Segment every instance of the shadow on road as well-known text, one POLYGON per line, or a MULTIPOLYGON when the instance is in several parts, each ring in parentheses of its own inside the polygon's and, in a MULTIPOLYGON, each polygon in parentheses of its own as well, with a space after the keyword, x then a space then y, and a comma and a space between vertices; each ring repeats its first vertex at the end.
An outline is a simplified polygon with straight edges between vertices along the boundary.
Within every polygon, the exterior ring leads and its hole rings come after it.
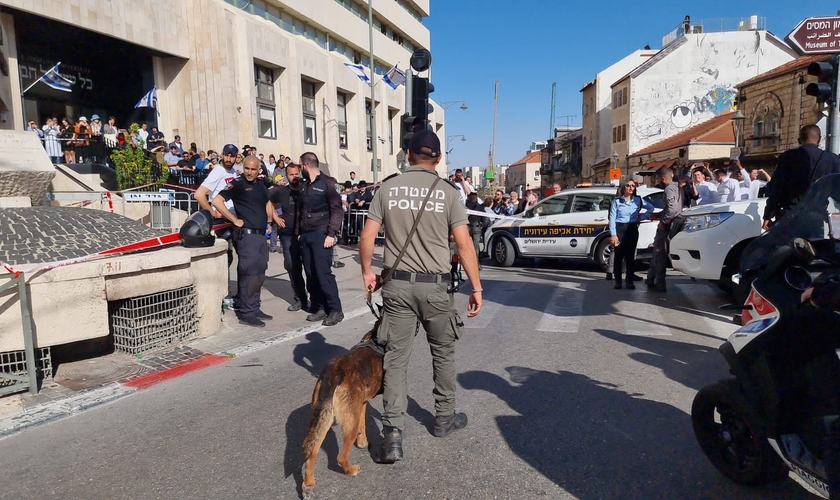
POLYGON ((629 357, 634 360, 660 369, 666 377, 687 387, 696 390, 727 376, 728 372, 728 367, 716 348, 676 341, 669 338, 647 337, 623 334, 612 330, 594 329, 595 332, 604 337, 646 351, 630 353, 629 357))
POLYGON ((311 332, 305 336, 309 343, 302 343, 296 346, 293 351, 293 361, 300 366, 307 369, 314 377, 318 377, 326 364, 330 360, 334 357, 349 352, 345 347, 327 343, 325 337, 319 332, 311 332))
POLYGON ((812 498, 790 480, 772 489, 752 490, 728 482, 708 462, 695 442, 688 414, 670 405, 644 399, 638 394, 626 393, 614 385, 597 381, 582 375, 562 371, 557 373, 515 366, 506 368, 511 382, 489 372, 473 371, 458 375, 459 382, 466 390, 484 390, 505 401, 518 415, 497 416, 496 422, 502 436, 512 451, 533 468, 575 497, 587 499, 713 498, 796 499, 812 498))

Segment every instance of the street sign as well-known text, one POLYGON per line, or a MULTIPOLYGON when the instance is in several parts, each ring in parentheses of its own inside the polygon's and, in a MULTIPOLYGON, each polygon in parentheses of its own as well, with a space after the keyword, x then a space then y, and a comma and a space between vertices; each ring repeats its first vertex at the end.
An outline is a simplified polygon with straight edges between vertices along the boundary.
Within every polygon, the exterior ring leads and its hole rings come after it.
POLYGON ((610 180, 620 180, 621 176, 621 170, 616 168, 614 168, 609 170, 609 176, 610 180))
POLYGON ((797 51, 804 55, 821 54, 840 53, 840 16, 834 16, 832 17, 816 17, 808 18, 800 22, 791 32, 786 39, 797 51))
POLYGON ((128 202, 155 201, 167 202, 174 201, 174 193, 158 192, 128 192, 123 194, 124 200, 128 202))

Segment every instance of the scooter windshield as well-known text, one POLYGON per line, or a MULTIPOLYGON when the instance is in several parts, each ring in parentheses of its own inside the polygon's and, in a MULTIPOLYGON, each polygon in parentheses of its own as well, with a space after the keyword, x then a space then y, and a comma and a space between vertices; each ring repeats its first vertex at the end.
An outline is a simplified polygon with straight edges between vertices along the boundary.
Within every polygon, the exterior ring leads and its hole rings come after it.
POLYGON ((813 241, 832 237, 840 239, 840 188, 840 174, 832 174, 822 178, 812 185, 799 203, 768 231, 748 245, 741 256, 740 265, 741 273, 759 269, 768 263, 772 255, 778 248, 790 245, 794 238, 802 238, 813 241))

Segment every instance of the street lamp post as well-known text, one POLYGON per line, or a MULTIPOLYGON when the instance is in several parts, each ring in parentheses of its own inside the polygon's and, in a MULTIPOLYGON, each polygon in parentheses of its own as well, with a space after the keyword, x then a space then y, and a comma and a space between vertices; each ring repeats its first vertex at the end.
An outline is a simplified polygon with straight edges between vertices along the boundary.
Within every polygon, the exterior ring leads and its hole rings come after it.
POLYGON ((466 142, 466 136, 459 134, 455 135, 448 135, 446 138, 446 153, 447 175, 449 172, 449 168, 450 164, 449 155, 452 150, 449 146, 452 139, 461 138, 462 142, 466 142))
POLYGON ((373 33, 373 11, 372 4, 373 0, 368 0, 369 47, 369 67, 371 76, 369 84, 370 88, 371 110, 371 114, 369 118, 371 122, 371 129, 372 139, 371 143, 372 155, 372 176, 374 184, 378 182, 377 155, 377 140, 376 117, 375 84, 374 40, 373 33))
POLYGON ((739 149, 739 141, 742 129, 742 125, 746 117, 740 109, 738 109, 732 119, 732 120, 736 122, 736 130, 735 147, 739 149))
POLYGON ((453 105, 456 104, 461 104, 460 109, 463 110, 469 109, 468 108, 465 101, 461 100, 457 100, 455 101, 444 101, 439 103, 439 104, 443 109, 447 109, 453 105))

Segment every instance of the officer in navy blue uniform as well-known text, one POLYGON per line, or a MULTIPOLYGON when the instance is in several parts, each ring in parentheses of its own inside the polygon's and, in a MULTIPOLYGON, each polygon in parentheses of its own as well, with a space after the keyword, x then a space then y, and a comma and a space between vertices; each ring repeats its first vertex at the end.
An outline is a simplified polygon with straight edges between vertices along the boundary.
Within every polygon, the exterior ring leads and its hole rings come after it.
POLYGON ((232 182, 213 199, 212 206, 234 225, 233 240, 238 259, 238 293, 240 305, 237 312, 241 323, 253 326, 265 326, 264 320, 273 318, 260 310, 260 294, 268 264, 269 255, 266 237, 267 226, 269 219, 277 222, 273 205, 270 201, 268 189, 258 178, 260 171, 260 160, 254 156, 247 156, 243 163, 243 175, 232 182), (224 205, 227 200, 233 201, 236 216, 232 214, 224 205))
POLYGON ((321 173, 317 156, 308 151, 299 158, 305 183, 302 188, 297 214, 298 220, 297 228, 306 278, 306 283, 310 296, 310 314, 306 319, 311 322, 322 321, 324 326, 334 326, 344 319, 335 276, 332 273, 333 247, 336 243, 343 217, 343 209, 336 179, 321 173))

